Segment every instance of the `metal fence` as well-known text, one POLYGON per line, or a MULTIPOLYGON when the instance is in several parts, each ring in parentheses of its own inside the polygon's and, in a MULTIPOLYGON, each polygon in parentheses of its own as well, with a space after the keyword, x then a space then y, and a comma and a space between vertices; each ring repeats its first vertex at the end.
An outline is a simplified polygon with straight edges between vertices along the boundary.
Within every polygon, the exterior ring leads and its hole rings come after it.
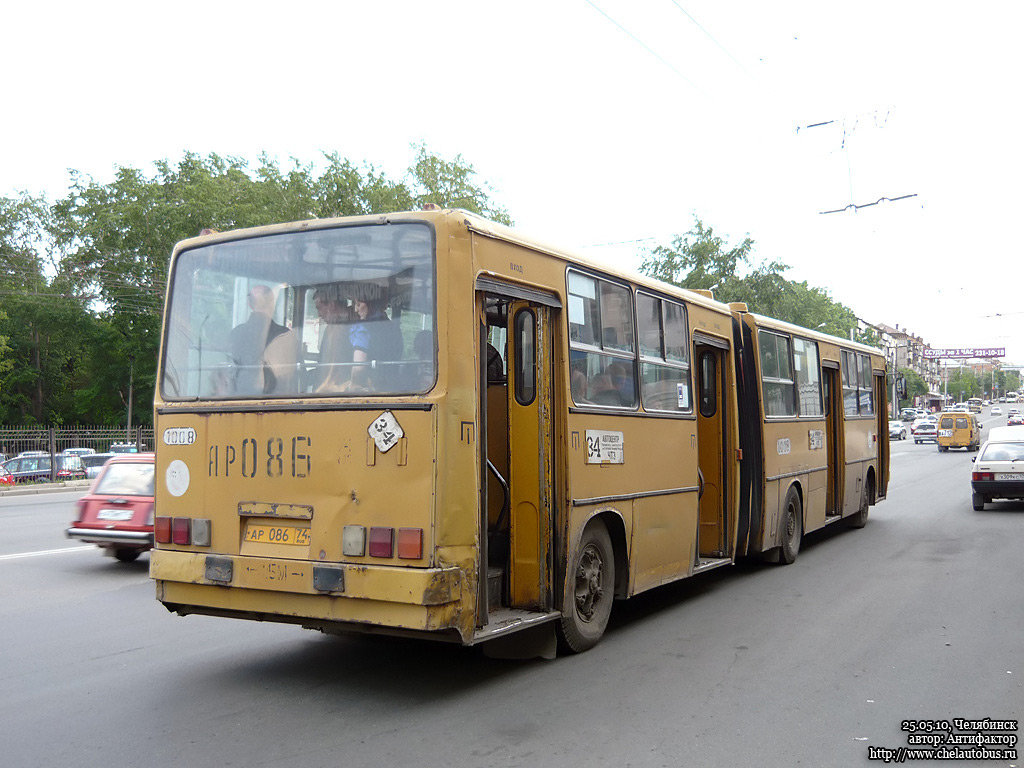
POLYGON ((45 427, 9 427, 0 425, 0 455, 6 460, 26 451, 45 451, 53 456, 71 448, 91 448, 97 453, 107 453, 112 451, 128 452, 133 448, 139 452, 154 450, 153 428, 138 427, 129 429, 121 427, 63 426, 45 427))

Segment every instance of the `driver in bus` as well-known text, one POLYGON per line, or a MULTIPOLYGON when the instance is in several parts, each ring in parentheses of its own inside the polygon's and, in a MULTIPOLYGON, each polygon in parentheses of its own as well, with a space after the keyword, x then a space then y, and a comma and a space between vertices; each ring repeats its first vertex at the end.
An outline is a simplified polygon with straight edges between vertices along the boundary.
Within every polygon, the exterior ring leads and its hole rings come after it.
POLYGON ((265 285, 255 283, 250 290, 247 297, 250 314, 248 320, 233 329, 230 335, 231 356, 235 366, 234 384, 236 393, 246 395, 294 393, 296 389, 300 342, 293 331, 273 320, 276 298, 272 289, 265 285))

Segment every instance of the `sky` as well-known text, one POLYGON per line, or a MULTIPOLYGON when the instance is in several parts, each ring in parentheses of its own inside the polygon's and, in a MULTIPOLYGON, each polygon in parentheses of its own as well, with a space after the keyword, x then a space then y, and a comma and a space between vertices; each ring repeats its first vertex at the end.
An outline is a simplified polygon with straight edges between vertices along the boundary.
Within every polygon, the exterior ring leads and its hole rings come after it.
POLYGON ((825 289, 865 321, 904 328, 934 347, 1006 347, 1006 363, 1024 364, 1024 253, 1014 225, 1024 207, 1023 47, 1024 2, 876 2, 843 3, 704 0, 593 0, 302 2, 57 3, 40 0, 7 8, 0 34, 8 65, 0 146, 0 197, 25 191, 58 199, 67 194, 71 168, 107 184, 121 165, 152 172, 153 160, 178 160, 185 151, 243 157, 255 165, 263 152, 287 168, 292 158, 308 164, 330 151, 399 179, 411 164, 417 143, 446 158, 462 155, 523 232, 604 262, 636 270, 646 251, 690 230, 696 216, 732 246, 751 236, 756 259, 784 261, 788 278, 825 289))

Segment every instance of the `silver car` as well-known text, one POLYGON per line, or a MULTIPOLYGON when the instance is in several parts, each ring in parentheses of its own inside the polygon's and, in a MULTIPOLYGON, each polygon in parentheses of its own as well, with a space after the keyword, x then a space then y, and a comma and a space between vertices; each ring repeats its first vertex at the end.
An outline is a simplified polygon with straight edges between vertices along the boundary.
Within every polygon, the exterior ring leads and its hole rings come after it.
POLYGON ((106 463, 114 454, 110 453, 94 453, 80 456, 82 463, 86 470, 86 475, 88 479, 93 479, 99 475, 103 467, 106 463))

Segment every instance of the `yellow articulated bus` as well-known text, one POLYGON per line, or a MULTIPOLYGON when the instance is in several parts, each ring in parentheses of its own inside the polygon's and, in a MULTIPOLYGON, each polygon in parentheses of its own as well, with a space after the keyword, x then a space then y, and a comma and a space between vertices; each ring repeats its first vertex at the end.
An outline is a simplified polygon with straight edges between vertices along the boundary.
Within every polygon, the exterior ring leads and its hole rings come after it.
POLYGON ((579 652, 595 645, 605 631, 613 601, 753 555, 792 562, 803 534, 840 519, 863 526, 869 506, 885 496, 889 469, 884 360, 879 351, 763 317, 648 278, 617 273, 465 212, 435 210, 295 223, 203 236, 180 243, 172 254, 155 410, 158 443, 155 539, 150 565, 159 600, 174 612, 292 623, 326 632, 364 631, 430 637, 469 645, 506 638, 579 652))

